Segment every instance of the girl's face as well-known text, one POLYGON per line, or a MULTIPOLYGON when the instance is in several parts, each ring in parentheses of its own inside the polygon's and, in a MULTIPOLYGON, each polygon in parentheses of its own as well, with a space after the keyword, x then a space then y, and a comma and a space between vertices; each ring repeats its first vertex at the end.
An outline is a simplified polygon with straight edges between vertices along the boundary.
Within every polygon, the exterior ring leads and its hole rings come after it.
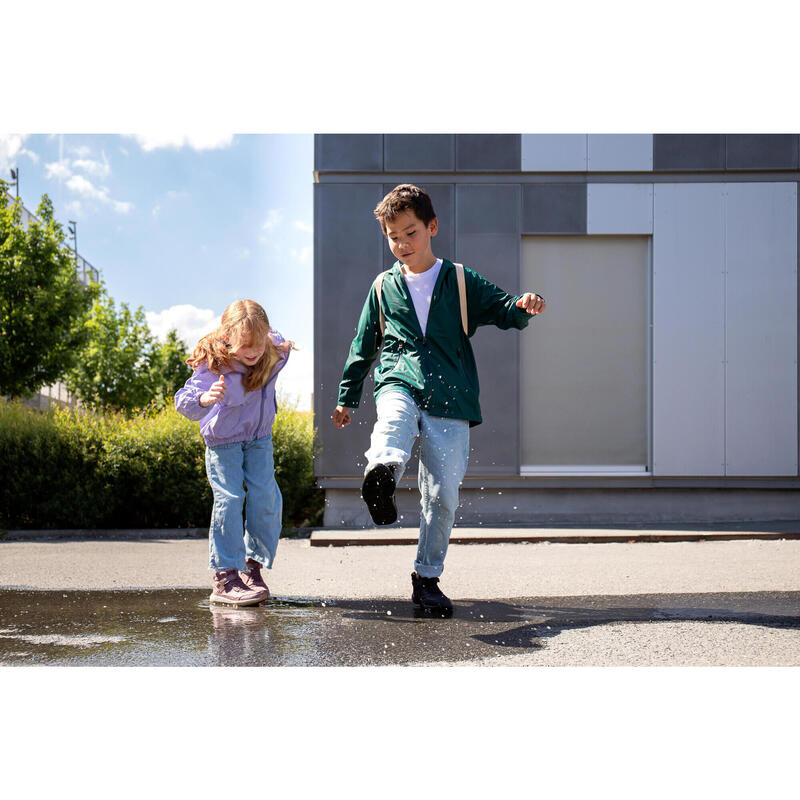
POLYGON ((244 341, 231 346, 230 353, 231 357, 248 367, 254 366, 261 358, 265 352, 266 342, 257 343, 244 341))

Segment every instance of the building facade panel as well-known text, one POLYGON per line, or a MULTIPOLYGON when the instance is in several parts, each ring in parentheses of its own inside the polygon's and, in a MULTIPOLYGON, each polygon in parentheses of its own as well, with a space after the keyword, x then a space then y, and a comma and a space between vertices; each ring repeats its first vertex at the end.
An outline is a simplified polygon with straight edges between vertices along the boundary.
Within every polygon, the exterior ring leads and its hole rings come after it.
POLYGON ((587 134, 527 134, 522 136, 521 147, 521 167, 523 172, 585 172, 587 168, 587 134))
POLYGON ((520 144, 521 136, 517 134, 490 135, 476 134, 457 134, 456 138, 456 171, 463 171, 518 172, 520 168, 520 144))
POLYGON ((793 476, 798 474, 797 337, 797 184, 787 183, 726 184, 726 475, 793 476))
POLYGON ((728 170, 798 170, 798 136, 793 134, 744 134, 744 135, 726 135, 726 165, 728 170))
POLYGON ((585 184, 536 184, 523 185, 522 222, 522 234, 545 234, 570 233, 583 234, 587 233, 587 188, 585 184))
POLYGON ((589 134, 588 138, 587 159, 587 170, 591 172, 606 172, 651 171, 653 167, 653 136, 649 134, 589 134))
POLYGON ((593 184, 587 185, 587 233, 592 234, 653 234, 653 184, 593 184))
POLYGON ((369 172, 383 170, 383 134, 328 134, 315 137, 315 171, 369 172))
POLYGON ((653 469, 655 476, 721 476, 725 471, 724 284, 725 255, 723 184, 659 184, 655 186, 653 265, 653 469))
POLYGON ((391 172, 441 171, 450 172, 455 171, 455 134, 387 134, 384 138, 384 166, 386 171, 391 172))
POLYGON ((725 136, 721 134, 658 134, 654 135, 653 158, 654 169, 660 171, 720 171, 725 169, 725 136))
POLYGON ((338 386, 361 311, 372 281, 380 270, 384 242, 371 211, 382 197, 380 185, 364 183, 348 184, 319 184, 315 185, 314 266, 315 325, 315 375, 314 398, 316 419, 325 421, 317 424, 321 448, 315 463, 315 473, 322 475, 354 474, 364 461, 363 454, 369 445, 370 421, 374 416, 371 373, 365 382, 361 405, 354 415, 354 423, 340 432, 328 422, 337 401, 338 386))

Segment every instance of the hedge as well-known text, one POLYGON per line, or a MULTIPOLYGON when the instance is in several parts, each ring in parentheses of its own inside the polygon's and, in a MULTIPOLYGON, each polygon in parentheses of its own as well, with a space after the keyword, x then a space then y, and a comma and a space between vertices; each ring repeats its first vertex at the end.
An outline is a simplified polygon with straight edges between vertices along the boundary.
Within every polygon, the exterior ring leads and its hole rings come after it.
MULTIPOLYGON (((213 496, 205 474, 203 442, 197 425, 168 408, 131 417, 61 409, 39 412, 16 402, 0 402, 0 455, 4 476, 0 483, 0 529, 55 529, 208 527, 213 496)), ((320 524, 324 492, 313 487, 314 428, 311 416, 283 406, 278 410, 273 431, 276 477, 284 499, 284 528, 320 524)))

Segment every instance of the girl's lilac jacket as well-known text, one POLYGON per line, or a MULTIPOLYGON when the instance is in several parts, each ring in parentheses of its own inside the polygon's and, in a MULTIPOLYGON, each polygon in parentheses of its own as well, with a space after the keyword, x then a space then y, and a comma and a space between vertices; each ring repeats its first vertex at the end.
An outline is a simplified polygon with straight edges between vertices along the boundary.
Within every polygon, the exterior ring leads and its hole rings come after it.
MULTIPOLYGON (((277 376, 288 360, 288 352, 280 353, 281 359, 274 368, 266 384, 259 390, 245 392, 241 378, 248 368, 236 361, 232 361, 232 369, 223 373, 225 377, 226 391, 223 400, 205 408, 200 406, 199 397, 217 381, 219 376, 211 372, 204 366, 195 371, 175 396, 175 406, 177 411, 191 420, 199 422, 201 434, 208 447, 263 438, 271 432, 277 409, 275 386, 277 376)), ((274 344, 281 344, 285 339, 274 329, 270 334, 274 344)))

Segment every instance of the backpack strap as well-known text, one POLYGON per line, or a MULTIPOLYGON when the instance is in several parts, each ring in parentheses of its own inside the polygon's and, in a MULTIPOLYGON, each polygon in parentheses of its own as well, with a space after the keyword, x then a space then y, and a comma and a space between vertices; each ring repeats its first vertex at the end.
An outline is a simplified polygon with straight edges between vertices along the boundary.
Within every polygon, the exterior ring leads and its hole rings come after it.
POLYGON ((373 286, 374 286, 377 298, 379 311, 379 322, 381 334, 383 338, 385 331, 385 320, 381 304, 381 292, 383 280, 389 270, 379 273, 374 282, 373 286))
POLYGON ((456 270, 460 304, 460 308, 462 327, 464 334, 468 336, 468 322, 467 305, 465 281, 464 268, 462 264, 453 262, 456 270))

